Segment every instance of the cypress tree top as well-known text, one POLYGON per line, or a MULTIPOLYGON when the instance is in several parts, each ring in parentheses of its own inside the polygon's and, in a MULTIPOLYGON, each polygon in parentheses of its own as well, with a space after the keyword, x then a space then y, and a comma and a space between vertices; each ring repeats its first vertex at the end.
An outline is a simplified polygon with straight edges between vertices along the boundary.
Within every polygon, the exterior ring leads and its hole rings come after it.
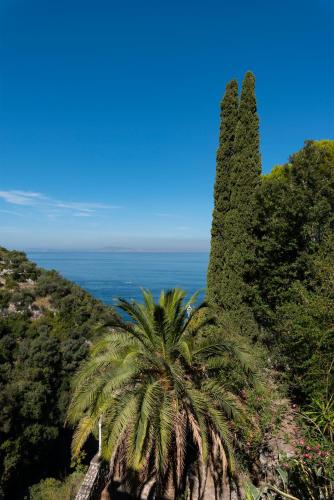
POLYGON ((239 118, 235 134, 233 174, 233 189, 231 195, 231 201, 233 208, 242 211, 246 211, 248 215, 248 222, 252 221, 254 214, 254 190, 260 184, 261 162, 259 147, 259 121, 255 93, 255 78, 252 72, 247 72, 244 79, 242 87, 239 110, 239 118))

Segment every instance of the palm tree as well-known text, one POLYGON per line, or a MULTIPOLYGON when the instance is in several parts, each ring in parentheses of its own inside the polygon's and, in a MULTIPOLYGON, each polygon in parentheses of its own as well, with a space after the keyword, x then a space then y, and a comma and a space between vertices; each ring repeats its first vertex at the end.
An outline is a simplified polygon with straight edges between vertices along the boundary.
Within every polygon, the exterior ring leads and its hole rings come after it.
POLYGON ((91 357, 82 367, 75 377, 74 391, 68 414, 69 423, 77 424, 73 441, 73 453, 78 453, 90 434, 96 430, 99 419, 103 415, 103 455, 110 463, 110 476, 130 485, 133 497, 140 497, 144 488, 151 498, 179 498, 187 491, 196 491, 197 498, 203 498, 207 479, 221 492, 235 470, 230 424, 242 421, 244 412, 239 398, 227 388, 226 364, 234 357, 237 362, 239 353, 217 328, 208 326, 214 323, 205 304, 193 309, 189 316, 186 309, 195 302, 197 294, 185 303, 185 293, 180 288, 161 293, 159 301, 155 303, 151 293, 143 290, 144 304, 119 299, 118 305, 131 318, 132 322, 121 322, 115 330, 103 338, 92 348, 91 357))

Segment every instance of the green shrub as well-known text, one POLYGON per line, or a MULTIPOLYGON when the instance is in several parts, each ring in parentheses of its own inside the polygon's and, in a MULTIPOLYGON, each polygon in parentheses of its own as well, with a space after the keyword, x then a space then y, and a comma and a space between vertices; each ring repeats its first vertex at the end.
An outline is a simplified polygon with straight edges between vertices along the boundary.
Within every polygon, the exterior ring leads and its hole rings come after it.
POLYGON ((73 500, 77 492, 84 477, 84 473, 80 472, 74 472, 68 476, 64 481, 62 481, 52 478, 48 478, 41 481, 37 484, 33 485, 29 490, 29 500, 73 500))

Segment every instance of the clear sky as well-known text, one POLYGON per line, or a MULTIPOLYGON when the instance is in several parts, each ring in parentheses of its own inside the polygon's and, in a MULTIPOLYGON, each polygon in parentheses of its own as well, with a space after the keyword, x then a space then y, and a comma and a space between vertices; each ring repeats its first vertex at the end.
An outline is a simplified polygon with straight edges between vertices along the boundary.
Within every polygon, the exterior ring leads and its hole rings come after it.
POLYGON ((334 3, 329 0, 243 0, 239 1, 155 0, 1 0, 0 5, 0 244, 21 249, 42 248, 95 249, 109 246, 154 249, 208 249, 219 120, 219 104, 227 81, 235 76, 240 82, 246 70, 253 70, 257 80, 257 95, 261 126, 261 147, 264 173, 270 171, 273 165, 285 162, 289 155, 301 147, 305 139, 333 138, 334 40, 334 3))

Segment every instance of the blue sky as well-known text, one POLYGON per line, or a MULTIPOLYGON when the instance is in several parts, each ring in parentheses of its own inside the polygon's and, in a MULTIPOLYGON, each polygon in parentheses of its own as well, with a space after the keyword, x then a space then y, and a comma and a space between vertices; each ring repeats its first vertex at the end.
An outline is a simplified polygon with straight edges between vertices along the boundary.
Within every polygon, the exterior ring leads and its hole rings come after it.
POLYGON ((334 18, 333 5, 330 0, 232 1, 168 1, 58 0, 54 2, 31 0, 2 0, 0 4, 0 228, 2 245, 24 249, 38 248, 93 249, 111 246, 150 249, 204 250, 208 248, 212 206, 212 194, 219 121, 219 103, 227 81, 235 76, 240 82, 246 70, 251 69, 257 77, 257 95, 261 126, 261 147, 264 173, 270 171, 274 164, 285 162, 290 154, 301 147, 305 139, 320 139, 333 137, 334 40, 333 31, 334 18))

